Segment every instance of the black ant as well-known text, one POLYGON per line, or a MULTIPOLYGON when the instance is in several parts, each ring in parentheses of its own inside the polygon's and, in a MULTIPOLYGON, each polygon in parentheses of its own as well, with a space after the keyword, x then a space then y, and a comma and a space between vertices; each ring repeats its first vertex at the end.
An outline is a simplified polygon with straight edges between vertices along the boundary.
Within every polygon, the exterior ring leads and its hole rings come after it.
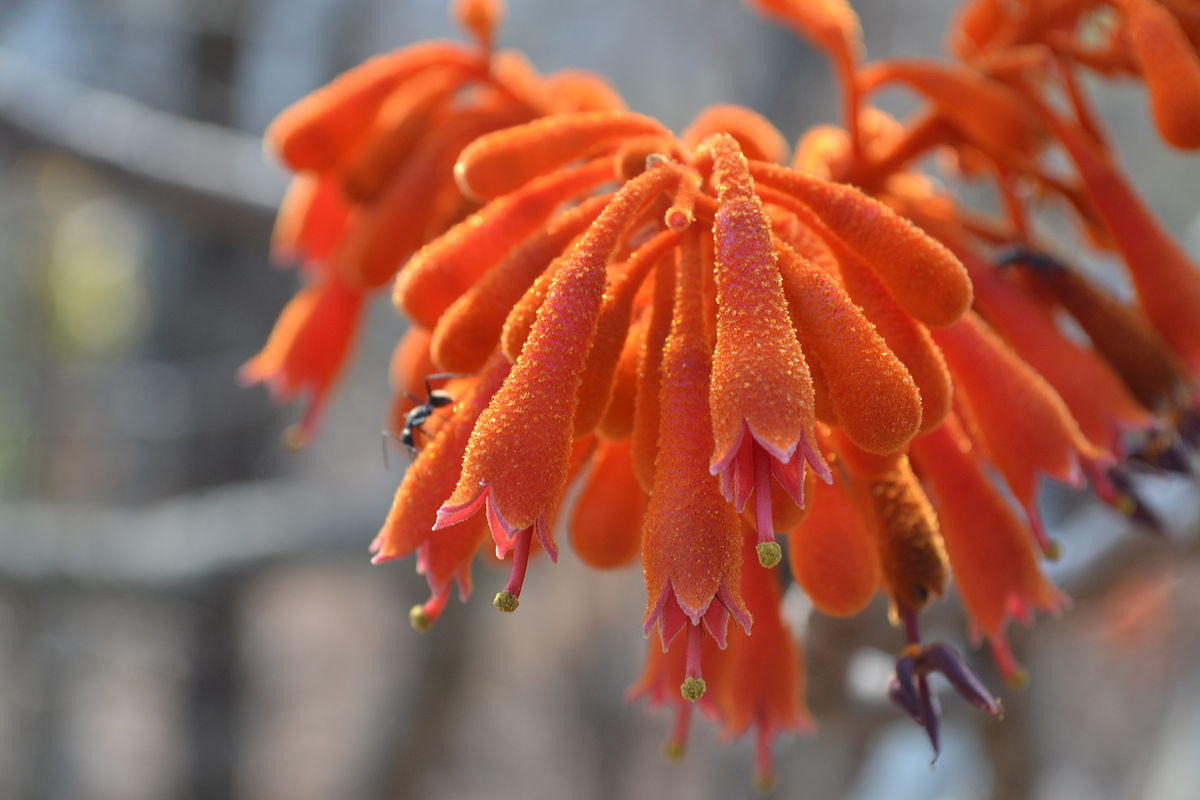
MULTIPOLYGON (((424 401, 410 393, 406 393, 409 400, 416 405, 403 415, 405 423, 399 435, 395 436, 386 431, 383 436, 397 439, 408 451, 411 456, 415 456, 418 451, 416 444, 416 434, 423 431, 424 425, 436 410, 452 404, 455 400, 448 392, 432 389, 431 382, 465 376, 459 373, 435 373, 427 376, 424 381, 426 396, 424 401)), ((387 451, 384 447, 384 463, 387 468, 387 451)))

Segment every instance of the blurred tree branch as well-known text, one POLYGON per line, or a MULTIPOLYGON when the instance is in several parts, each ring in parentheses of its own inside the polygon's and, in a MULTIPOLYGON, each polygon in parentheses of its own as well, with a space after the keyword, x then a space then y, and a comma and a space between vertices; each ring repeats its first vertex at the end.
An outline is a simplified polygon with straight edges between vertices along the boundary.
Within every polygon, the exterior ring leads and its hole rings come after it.
MULTIPOLYGON (((397 475, 381 471, 377 476, 345 480, 334 486, 313 480, 284 480, 224 486, 190 493, 143 508, 63 506, 33 501, 0 509, 0 578, 27 583, 63 578, 85 583, 116 584, 154 589, 248 567, 271 560, 312 553, 367 554, 366 545, 383 518, 397 475)), ((1082 551, 1058 580, 1077 604, 1101 595, 1122 575, 1185 558, 1194 558, 1200 549, 1200 536, 1191 524, 1166 540, 1130 532, 1086 550, 1080 540, 1090 533, 1103 540, 1094 505, 1088 504, 1058 528, 1070 531, 1071 549, 1082 551)))
POLYGON ((8 581, 30 583, 62 580, 91 585, 112 585, 133 589, 160 590, 258 566, 277 559, 322 553, 358 554, 367 559, 367 545, 384 516, 393 476, 336 487, 309 481, 275 481, 225 486, 191 493, 143 508, 67 507, 35 502, 0 509, 0 577, 8 581))
POLYGON ((119 94, 92 89, 37 66, 0 48, 0 135, 28 147, 58 151, 96 167, 156 205, 165 205, 193 220, 217 227, 261 235, 270 230, 284 182, 284 171, 268 164, 257 136, 159 111, 119 94))

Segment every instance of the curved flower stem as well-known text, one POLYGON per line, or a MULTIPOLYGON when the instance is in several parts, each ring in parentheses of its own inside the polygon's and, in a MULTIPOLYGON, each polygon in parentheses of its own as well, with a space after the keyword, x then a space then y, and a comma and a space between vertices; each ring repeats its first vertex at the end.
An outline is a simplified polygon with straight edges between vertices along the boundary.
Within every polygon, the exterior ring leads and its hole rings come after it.
POLYGON ((1095 115, 1068 59, 1061 53, 1055 51, 1054 56, 1056 67, 1062 80, 1062 84, 1075 115, 1077 121, 1098 146, 1107 151, 1108 145, 1104 132, 1095 115))
POLYGON ((854 163, 863 163, 864 155, 860 125, 861 95, 855 76, 855 64, 848 49, 838 49, 835 58, 835 66, 842 84, 843 111, 854 163))
POLYGON ((1008 218, 1011 224, 1015 238, 1021 241, 1029 241, 1029 232, 1027 215, 1014 185, 1015 181, 1015 175, 993 160, 992 167, 995 173, 996 183, 1008 218))
POLYGON ((903 136, 894 143, 890 149, 877 158, 868 158, 865 153, 855 151, 853 165, 846 174, 834 177, 838 180, 850 183, 869 191, 875 188, 893 174, 902 170, 904 166, 917 159, 930 150, 942 144, 947 140, 949 132, 944 120, 938 112, 931 109, 906 128, 903 136))

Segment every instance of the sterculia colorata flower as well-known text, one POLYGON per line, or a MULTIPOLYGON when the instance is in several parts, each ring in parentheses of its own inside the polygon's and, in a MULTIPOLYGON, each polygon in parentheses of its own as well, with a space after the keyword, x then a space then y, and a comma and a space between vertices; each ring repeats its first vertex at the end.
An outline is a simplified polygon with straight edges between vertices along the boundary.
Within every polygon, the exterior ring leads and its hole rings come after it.
POLYGON ((519 609, 532 556, 568 540, 586 565, 603 570, 639 562, 645 578, 648 666, 634 693, 676 711, 669 749, 682 753, 694 703, 733 736, 755 727, 760 779, 770 781, 770 743, 779 732, 807 729, 800 650, 780 610, 784 591, 804 591, 821 614, 859 614, 882 591, 906 637, 887 693, 940 747, 936 673, 973 706, 998 717, 1001 705, 948 642, 922 642, 919 616, 947 592, 959 596, 974 641, 987 641, 1002 675, 1015 685, 1024 674, 1004 632, 1009 621, 1064 610, 1068 600, 1045 576, 1039 560, 1058 555, 1036 506, 1040 480, 1084 485, 1133 521, 1155 522, 1126 473, 1130 461, 1182 472, 1200 433, 1194 403, 1200 360, 1200 274, 1121 173, 1074 72, 1134 72, 1146 81, 1159 130, 1177 147, 1190 147, 1200 100, 1163 81, 1171 64, 1194 80, 1195 20, 1155 1, 970 3, 952 35, 957 61, 902 60, 865 63, 858 19, 845 0, 758 0, 752 3, 831 55, 844 91, 845 128, 824 125, 803 135, 789 167, 786 138, 759 114, 732 105, 709 108, 678 136, 651 116, 630 111, 603 82, 575 72, 541 78, 518 56, 493 50, 497 4, 468 0, 457 11, 477 45, 419 44, 352 70, 281 115, 267 137, 297 176, 279 217, 275 253, 302 262, 308 280, 244 375, 288 394, 307 388, 315 398, 300 428, 307 437, 350 349, 364 298, 391 283, 394 304, 413 321, 392 365, 398 396, 392 427, 408 426, 414 458, 372 549, 378 563, 415 553, 431 594, 410 616, 425 631, 445 611, 452 583, 469 596, 473 563, 487 536, 509 573, 493 602, 503 612, 519 609), (1137 297, 1123 303, 1056 256, 1031 223, 1042 197, 1063 201, 1087 241, 1120 254, 1137 297), (1002 201, 1002 215, 971 208, 910 166, 934 151, 961 174, 990 176, 1002 201), (909 88, 926 104, 911 121, 897 121, 866 103, 885 84, 909 88), (1134 26, 1095 49, 1072 31, 1102 4, 1134 26), (419 406, 431 374, 446 376, 438 408, 419 406), (1070 157, 1070 175, 1051 170, 1048 154, 1056 144, 1070 157))

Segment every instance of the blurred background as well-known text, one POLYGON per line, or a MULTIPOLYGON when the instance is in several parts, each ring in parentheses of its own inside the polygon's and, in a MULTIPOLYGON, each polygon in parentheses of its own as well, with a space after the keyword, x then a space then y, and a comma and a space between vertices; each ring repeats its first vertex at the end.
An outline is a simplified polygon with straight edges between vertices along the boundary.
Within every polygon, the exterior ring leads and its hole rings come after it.
MULTIPOLYGON (((425 637, 410 630, 406 611, 428 593, 410 561, 371 567, 365 549, 383 519, 407 459, 380 457, 388 354, 405 325, 385 301, 374 312, 360 351, 316 441, 302 454, 287 453, 279 437, 300 408, 273 408, 262 389, 236 386, 236 368, 258 350, 298 279, 267 264, 269 228, 287 176, 260 151, 261 130, 280 109, 368 55, 453 31, 440 0, 0 0, 0 722, 0 798, 615 798, 751 796, 750 742, 723 745, 699 722, 686 761, 670 765, 660 756, 670 720, 622 701, 641 668, 643 590, 638 572, 591 573, 567 551, 557 568, 535 568, 519 614, 498 616, 487 601, 504 577, 479 568, 471 605, 454 604, 425 637)), ((1084 497, 1050 490, 1049 513, 1069 555, 1054 573, 1077 604, 1066 616, 1013 636, 1034 680, 1024 693, 1003 692, 1008 717, 1000 724, 948 701, 944 754, 933 770, 922 731, 883 704, 881 692, 900 635, 886 626, 884 606, 851 622, 804 615, 811 706, 820 732, 776 748, 781 798, 1195 798, 1200 766, 1200 568, 1194 483, 1164 477, 1141 487, 1172 529, 1166 541, 1135 533, 1084 497)), ((581 66, 608 75, 633 107, 680 129, 707 103, 737 101, 765 113, 792 139, 808 124, 837 121, 828 68, 816 53, 731 0, 512 0, 500 43, 524 50, 541 71, 581 66)), ((1199 166, 1160 147, 1139 89, 1116 86, 1099 94, 1126 166, 1168 224, 1200 255, 1199 166)), ((858 1, 870 56, 937 53, 953 3, 948 0, 858 1)), ((963 619, 945 602, 933 621, 934 635, 964 643, 963 619)), ((985 657, 978 668, 992 687, 1001 682, 985 657)), ((884 95, 893 112, 912 107, 907 97, 884 95)))

